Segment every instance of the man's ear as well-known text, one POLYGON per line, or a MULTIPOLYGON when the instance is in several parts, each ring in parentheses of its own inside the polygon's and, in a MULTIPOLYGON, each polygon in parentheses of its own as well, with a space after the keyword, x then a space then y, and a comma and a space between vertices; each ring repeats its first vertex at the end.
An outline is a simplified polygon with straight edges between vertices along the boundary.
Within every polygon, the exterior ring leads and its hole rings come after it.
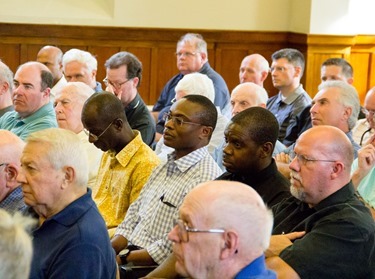
POLYGON ((335 162, 333 168, 332 166, 331 177, 332 180, 338 177, 339 177, 344 170, 345 168, 344 164, 341 162, 335 162))
POLYGON ((121 131, 123 127, 124 124, 122 119, 118 118, 113 121, 113 125, 116 129, 117 131, 121 131))
POLYGON ((18 167, 12 163, 9 163, 5 168, 6 175, 7 187, 11 189, 12 190, 19 186, 19 182, 18 184, 16 177, 17 178, 19 171, 18 172, 18 167))
POLYGON ((239 239, 237 232, 229 230, 224 233, 224 246, 221 250, 220 259, 223 260, 232 256, 238 253, 238 249, 239 239))
POLYGON ((209 138, 212 134, 214 129, 212 127, 208 126, 202 126, 202 128, 201 132, 202 138, 209 138))
POLYGON ((1 95, 7 92, 9 88, 9 86, 8 82, 4 81, 4 82, 0 84, 0 95, 1 95))
POLYGON ((301 77, 302 72, 302 68, 299 66, 295 66, 295 76, 297 77, 301 77))
POLYGON ((64 189, 66 188, 74 182, 76 178, 75 169, 69 166, 65 166, 64 168, 63 166, 64 177, 63 182, 61 187, 64 189))
POLYGON ((271 154, 272 156, 273 150, 273 144, 271 142, 267 142, 265 143, 259 147, 260 153, 260 158, 266 158, 270 156, 271 154))

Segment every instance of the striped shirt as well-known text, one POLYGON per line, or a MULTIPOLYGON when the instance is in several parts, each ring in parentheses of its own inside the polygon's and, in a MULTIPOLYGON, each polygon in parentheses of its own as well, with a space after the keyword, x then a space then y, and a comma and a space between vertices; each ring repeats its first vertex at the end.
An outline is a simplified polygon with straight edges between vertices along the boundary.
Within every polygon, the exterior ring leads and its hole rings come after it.
POLYGON ((154 261, 159 264, 171 253, 172 249, 171 243, 167 237, 168 232, 173 228, 173 224, 178 217, 178 211, 187 193, 200 183, 214 179, 219 176, 222 172, 208 152, 207 147, 203 147, 177 160, 174 160, 174 153, 168 155, 168 161, 164 164, 158 166, 151 175, 149 180, 142 190, 139 197, 129 208, 125 219, 118 227, 115 234, 124 236, 131 244, 145 248, 154 261))

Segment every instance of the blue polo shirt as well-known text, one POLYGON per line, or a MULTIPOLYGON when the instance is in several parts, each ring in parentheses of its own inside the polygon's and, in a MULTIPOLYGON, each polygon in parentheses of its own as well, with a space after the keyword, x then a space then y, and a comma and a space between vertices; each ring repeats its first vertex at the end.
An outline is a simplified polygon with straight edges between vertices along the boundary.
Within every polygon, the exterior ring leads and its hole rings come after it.
POLYGON ((267 269, 265 263, 265 259, 264 254, 256 259, 244 268, 236 275, 235 279, 276 279, 276 273, 272 271, 267 269))
POLYGON ((30 279, 43 278, 77 278, 84 279, 102 278, 115 279, 117 268, 115 257, 115 253, 112 248, 104 221, 91 197, 91 190, 89 189, 87 193, 70 204, 60 212, 48 219, 38 228, 32 233, 33 237, 33 257, 30 275, 30 279))
POLYGON ((0 129, 8 130, 12 132, 23 140, 25 140, 29 134, 33 133, 33 132, 49 128, 54 128, 58 127, 55 112, 51 101, 29 116, 22 119, 18 112, 14 111, 10 111, 3 115, 0 119, 0 129))

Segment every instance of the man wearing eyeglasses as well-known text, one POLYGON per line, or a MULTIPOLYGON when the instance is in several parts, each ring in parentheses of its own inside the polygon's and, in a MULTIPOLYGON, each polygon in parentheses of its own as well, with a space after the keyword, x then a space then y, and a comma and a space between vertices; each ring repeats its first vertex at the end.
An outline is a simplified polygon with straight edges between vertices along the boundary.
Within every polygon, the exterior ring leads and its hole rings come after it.
POLYGON ((18 211, 22 213, 27 211, 27 207, 23 200, 22 190, 16 178, 20 169, 20 160, 21 156, 25 143, 21 139, 11 132, 6 130, 0 130, 0 200, 0 208, 7 210, 9 213, 13 214, 18 211))
POLYGON ((138 87, 140 86, 142 78, 142 65, 136 56, 128 52, 119 52, 110 57, 105 63, 106 71, 106 77, 103 81, 107 87, 106 90, 113 93, 122 103, 125 111, 128 122, 132 129, 138 130, 141 133, 142 139, 146 144, 150 146, 153 144, 155 136, 155 122, 150 113, 146 105, 138 92, 138 87))
MULTIPOLYGON (((208 61, 207 43, 204 40, 200 34, 188 33, 183 36, 180 39, 177 43, 176 55, 177 61, 177 67, 180 72, 169 80, 163 89, 158 100, 154 106, 152 111, 154 118, 158 120, 157 122, 162 121, 163 113, 168 111, 170 106, 172 105, 172 101, 175 97, 175 88, 177 84, 182 78, 186 74, 197 72, 207 75, 213 82, 215 90, 215 106, 220 107, 222 114, 230 118, 230 94, 224 79, 215 71, 211 67, 208 61)), ((162 133, 162 130, 157 132, 162 133)))
POLYGON ((343 131, 335 127, 323 125, 311 128, 302 134, 296 142, 290 165, 291 175, 291 191, 292 197, 281 202, 273 207, 274 219, 274 227, 270 246, 266 253, 266 260, 267 266, 278 273, 279 278, 341 278, 375 278, 375 224, 369 211, 363 203, 358 199, 350 177, 350 170, 354 155, 352 145, 350 141, 343 131))
POLYGON ((146 183, 153 170, 159 163, 159 159, 150 147, 143 142, 139 131, 131 129, 126 117, 122 104, 118 98, 113 94, 108 92, 94 93, 85 103, 82 112, 82 122, 85 128, 89 141, 104 152, 102 157, 93 191, 93 198, 97 205, 105 221, 111 237, 117 226, 122 222, 126 215, 129 207, 138 197, 142 188, 146 183))
POLYGON ((191 191, 186 197, 179 211, 179 220, 167 236, 173 243, 173 251, 176 258, 175 269, 181 276, 192 278, 220 278, 224 279, 231 278, 258 278, 269 279, 276 278, 276 274, 272 271, 268 270, 265 264, 264 251, 269 244, 273 221, 271 210, 267 208, 259 195, 251 188, 241 183, 235 182, 213 181, 201 184, 191 191))
POLYGON ((167 234, 171 230, 178 215, 178 211, 187 193, 200 183, 214 179, 221 174, 221 170, 209 154, 206 148, 216 124, 217 118, 217 111, 215 105, 206 97, 199 95, 187 95, 172 105, 170 111, 167 115, 164 133, 164 141, 167 146, 174 148, 174 152, 168 155, 168 161, 160 165, 154 170, 147 183, 143 188, 139 197, 130 207, 124 221, 118 227, 112 240, 112 245, 119 257, 118 262, 124 264, 132 262, 136 265, 150 265, 159 264, 172 252, 171 244, 167 238, 167 234), (128 248, 124 253, 119 251, 128 248))
POLYGON ((356 142, 361 146, 365 145, 368 140, 375 134, 375 86, 367 92, 364 102, 364 107, 361 109, 365 116, 365 119, 358 120, 353 130, 353 137, 356 142))
POLYGON ((278 89, 280 93, 268 99, 267 108, 274 114, 278 121, 280 126, 279 133, 279 140, 284 144, 289 146, 288 142, 284 142, 285 136, 289 133, 288 129, 293 126, 293 121, 295 121, 295 116, 299 114, 303 109, 311 103, 311 98, 303 88, 300 82, 303 75, 305 64, 305 60, 303 54, 299 51, 295 49, 286 49, 282 49, 272 54, 272 62, 270 71, 274 87, 278 89))

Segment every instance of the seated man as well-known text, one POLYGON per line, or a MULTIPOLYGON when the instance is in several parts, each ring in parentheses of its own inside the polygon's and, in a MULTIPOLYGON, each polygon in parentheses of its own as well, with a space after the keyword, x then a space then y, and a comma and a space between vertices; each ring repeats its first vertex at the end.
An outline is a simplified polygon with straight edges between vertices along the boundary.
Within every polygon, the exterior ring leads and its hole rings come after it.
POLYGON ((13 216, 4 210, 0 208, 0 278, 15 279, 29 279, 30 268, 32 257, 32 241, 25 229, 32 226, 36 223, 34 219, 17 214, 13 216))
POLYGON ((0 119, 6 112, 13 111, 14 109, 12 100, 13 82, 13 73, 5 63, 3 63, 0 59, 0 81, 2 85, 0 88, 0 119))
POLYGON ((30 278, 112 278, 116 277, 117 269, 114 252, 111 246, 104 221, 91 197, 91 190, 87 188, 88 172, 87 156, 84 148, 77 135, 70 131, 63 129, 53 128, 33 133, 28 138, 21 158, 22 170, 18 176, 18 180, 21 184, 26 204, 32 207, 39 216, 40 226, 33 231, 33 257, 30 278))
POLYGON ((240 67, 239 75, 239 79, 240 83, 252 82, 264 88, 263 84, 267 77, 269 73, 269 64, 267 60, 261 54, 254 53, 243 58, 240 67))
POLYGON ((290 165, 291 175, 291 191, 292 197, 281 202, 273 207, 274 217, 274 227, 270 247, 266 254, 268 267, 276 271, 279 279, 308 278, 375 278, 375 224, 369 211, 358 198, 350 178, 350 170, 354 156, 351 142, 342 130, 331 126, 318 126, 310 129, 303 133, 296 142, 290 165))
POLYGON ((32 132, 53 127, 57 127, 57 124, 52 104, 50 101, 50 89, 52 86, 53 78, 48 68, 44 65, 38 62, 28 62, 18 67, 14 77, 14 84, 13 97, 14 111, 6 112, 0 119, 0 129, 3 129, 11 131, 23 140, 32 132))
POLYGON ((375 133, 375 86, 367 92, 364 102, 364 106, 362 110, 366 118, 358 120, 356 124, 353 129, 353 137, 356 143, 357 143, 361 146, 367 142, 375 133))
POLYGON ((136 265, 151 265, 156 263, 160 264, 172 251, 171 243, 167 240, 167 234, 173 227, 174 222, 178 216, 178 211, 186 194, 198 184, 215 178, 222 173, 208 152, 207 147, 216 124, 217 118, 217 111, 215 105, 206 97, 199 95, 188 95, 173 104, 167 118, 164 133, 165 144, 175 149, 168 157, 168 161, 155 169, 147 183, 143 188, 138 199, 130 206, 124 221, 118 227, 112 241, 112 245, 117 254, 128 246, 139 249, 123 255, 117 260, 123 264, 131 261, 136 265))
POLYGON ((23 200, 22 190, 17 180, 17 176, 19 172, 20 166, 20 160, 21 156, 25 143, 18 137, 11 132, 6 130, 0 130, 0 192, 0 208, 4 209, 10 213, 13 214, 18 211, 24 213, 28 210, 23 200))
POLYGON ((56 92, 54 104, 57 122, 59 127, 61 128, 70 130, 77 134, 84 145, 88 155, 89 175, 88 185, 91 189, 94 186, 103 152, 99 149, 89 142, 87 135, 84 130, 81 120, 82 109, 85 102, 94 92, 94 90, 84 83, 80 82, 70 82, 62 87, 61 90, 56 92))
POLYGON ((375 220, 375 136, 373 136, 372 141, 367 145, 360 149, 358 153, 358 158, 353 161, 352 168, 352 181, 354 186, 358 192, 370 209, 372 214, 375 220))
POLYGON ((106 90, 116 95, 122 104, 129 124, 131 128, 140 132, 143 141, 150 146, 153 144, 155 136, 155 122, 139 93, 138 90, 142 80, 142 64, 136 56, 131 53, 123 51, 113 55, 105 62, 106 72, 106 77, 104 81, 107 87, 106 90))
MULTIPOLYGON (((192 73, 184 76, 178 83, 175 88, 176 92, 175 100, 180 100, 184 96, 193 94, 194 95, 201 95, 206 97, 214 103, 215 97, 215 91, 212 80, 207 77, 206 75, 198 73, 192 73)), ((212 156, 215 150, 220 146, 223 139, 224 130, 228 121, 226 117, 222 115, 220 108, 216 106, 218 113, 218 117, 216 126, 214 130, 210 141, 208 145, 208 151, 212 156)), ((155 149, 156 153, 162 161, 167 161, 167 154, 173 152, 173 148, 167 147, 164 143, 164 139, 162 136, 157 143, 155 149)))
POLYGON ((94 186, 93 197, 101 213, 112 236, 116 228, 124 219, 130 205, 137 199, 142 188, 146 183, 153 170, 159 163, 159 159, 150 147, 143 142, 139 131, 131 129, 126 117, 121 101, 114 94, 107 92, 96 93, 89 98, 84 105, 82 113, 82 122, 88 134, 88 139, 91 143, 104 152, 95 184, 94 186))
POLYGON ((176 269, 179 274, 193 278, 220 278, 224 279, 235 278, 276 278, 276 274, 266 268, 264 253, 269 244, 273 220, 271 212, 254 190, 243 184, 236 182, 213 181, 201 184, 195 188, 186 196, 180 209, 177 224, 167 236, 174 243, 173 248, 176 259, 176 269))
POLYGON ((279 126, 277 120, 272 113, 264 108, 258 107, 252 107, 241 112, 233 117, 225 129, 225 145, 223 151, 223 164, 227 171, 216 180, 229 180, 238 181, 246 184, 255 189, 267 205, 272 206, 280 201, 284 198, 290 196, 289 191, 290 183, 282 174, 278 172, 276 164, 272 156, 273 150, 278 137, 279 126))

